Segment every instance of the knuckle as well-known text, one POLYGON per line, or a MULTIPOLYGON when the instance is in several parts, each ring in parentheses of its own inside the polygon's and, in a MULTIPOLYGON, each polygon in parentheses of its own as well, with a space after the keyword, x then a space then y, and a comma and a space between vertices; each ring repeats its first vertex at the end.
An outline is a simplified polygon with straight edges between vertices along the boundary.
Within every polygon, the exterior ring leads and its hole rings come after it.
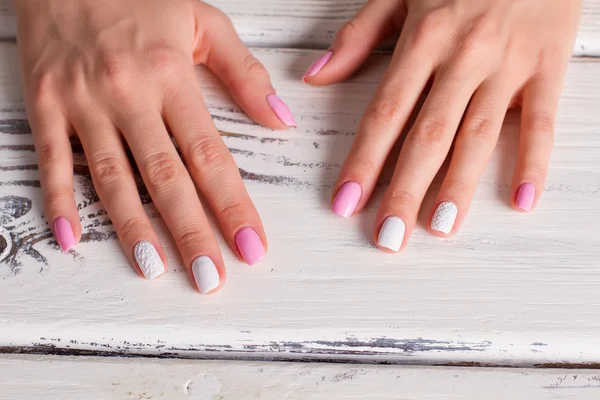
POLYGON ((497 133, 493 123, 489 118, 483 117, 470 119, 463 127, 463 133, 464 137, 467 141, 485 144, 495 141, 497 133))
POLYGON ((224 204, 219 210, 218 213, 221 219, 225 221, 235 221, 244 218, 248 213, 248 209, 243 203, 239 202, 233 202, 228 204, 224 204))
POLYGON ((470 194, 472 190, 470 186, 463 181, 458 179, 449 178, 449 179, 444 180, 443 185, 443 190, 446 192, 457 193, 455 194, 465 195, 470 194))
POLYGON ((537 113, 529 122, 529 128, 532 134, 538 139, 552 141, 554 136, 555 123, 554 119, 551 115, 543 113, 537 113))
POLYGON ((109 89, 111 93, 121 98, 128 98, 132 91, 130 90, 134 82, 135 69, 133 56, 124 51, 112 50, 104 50, 99 53, 97 62, 98 82, 109 89))
POLYGON ((52 73, 47 70, 38 72, 34 72, 32 78, 32 82, 30 88, 30 93, 33 104, 39 106, 47 103, 48 99, 52 96, 52 92, 54 91, 55 79, 52 73))
POLYGON ((190 229, 188 230, 184 230, 179 234, 177 236, 177 242, 180 246, 185 247, 190 247, 196 250, 207 242, 206 238, 206 234, 196 229, 190 229))
POLYGON ((39 161, 40 166, 50 165, 61 162, 60 152, 54 145, 47 143, 45 144, 40 144, 36 147, 38 155, 39 161))
POLYGON ((195 172, 208 171, 212 173, 217 173, 224 170, 226 163, 226 155, 221 144, 217 139, 211 137, 206 136, 195 139, 190 145, 189 150, 190 166, 195 172))
POLYGON ((371 175, 377 172, 378 168, 371 159, 361 156, 355 156, 350 159, 351 170, 359 172, 358 173, 367 175, 371 175))
POLYGON ((73 197, 72 190, 65 188, 52 188, 44 187, 44 201, 47 211, 51 209, 62 204, 65 204, 69 196, 73 197))
POLYGON ((459 44, 458 54, 463 56, 465 58, 470 58, 475 57, 480 58, 490 53, 490 50, 495 49, 498 40, 496 35, 491 30, 489 27, 490 24, 484 21, 475 21, 469 31, 463 37, 459 44))
POLYGON ((417 125, 410 136, 410 144, 432 150, 439 150, 444 146, 446 134, 448 130, 445 124, 437 120, 428 120, 417 125))
POLYGON ((101 155, 94 158, 92 164, 92 173, 97 186, 102 187, 110 187, 125 177, 127 169, 124 164, 115 157, 111 156, 105 156, 101 155))
POLYGON ((146 222, 142 219, 138 217, 132 217, 127 219, 118 226, 116 227, 120 237, 124 239, 135 239, 140 237, 141 233, 147 230, 147 226, 146 222))
POLYGON ((105 78, 112 79, 119 78, 123 75, 129 73, 132 61, 131 56, 126 52, 112 49, 108 50, 100 50, 98 63, 99 71, 105 78))
POLYGON ((357 17, 345 23, 336 35, 337 38, 343 40, 350 40, 360 34, 360 26, 359 21, 357 17))
POLYGON ((544 164, 538 160, 532 159, 528 159, 530 160, 525 160, 523 168, 524 176, 531 178, 531 180, 538 182, 544 182, 547 172, 547 164, 544 164))
POLYGON ((417 199, 414 195, 409 192, 402 190, 390 190, 387 195, 387 201, 395 207, 399 207, 408 209, 413 210, 417 208, 419 203, 417 199))
POLYGON ((397 122, 402 118, 403 106, 400 101, 392 97, 388 97, 374 100, 369 109, 369 117, 376 121, 386 124, 397 122))
POLYGON ((169 186, 175 182, 178 181, 181 176, 181 172, 177 161, 168 152, 158 152, 147 157, 143 163, 148 185, 158 190, 169 186))
POLYGON ((438 8, 436 9, 430 10, 423 15, 416 22, 409 39, 413 46, 428 46, 430 45, 439 39, 443 29, 449 25, 447 24, 448 18, 448 12, 443 8, 438 8))
POLYGON ((243 60, 242 64, 246 73, 250 77, 262 77, 260 78, 269 77, 266 69, 261 62, 252 55, 248 55, 243 60))
POLYGON ((162 76, 170 78, 181 75, 184 64, 183 56, 169 46, 162 44, 154 44, 147 47, 145 51, 145 55, 150 70, 150 74, 157 76, 162 76))

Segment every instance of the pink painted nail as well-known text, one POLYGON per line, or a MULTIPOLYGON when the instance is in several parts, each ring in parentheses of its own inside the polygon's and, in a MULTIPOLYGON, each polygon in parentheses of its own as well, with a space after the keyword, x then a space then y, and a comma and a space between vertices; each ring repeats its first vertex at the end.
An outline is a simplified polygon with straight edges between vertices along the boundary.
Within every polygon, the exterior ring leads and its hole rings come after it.
POLYGON ((279 97, 274 94, 269 94, 266 98, 269 105, 274 112, 281 121, 286 125, 292 127, 297 127, 296 122, 291 112, 285 103, 279 97))
POLYGON ((527 182, 522 184, 519 188, 516 200, 516 205, 518 209, 526 211, 531 211, 533 204, 535 196, 535 186, 531 183, 527 182))
POLYGON ((265 249, 259 236, 252 228, 244 228, 237 232, 235 237, 235 241, 242 256, 248 265, 253 265, 261 261, 265 256, 265 249))
POLYGON ((348 218, 352 216, 361 197, 362 193, 361 186, 355 182, 346 182, 341 188, 334 201, 332 209, 334 213, 343 217, 348 218))
POLYGON ((323 55, 316 60, 308 69, 304 75, 303 78, 304 79, 308 77, 311 77, 319 73, 324 66, 329 62, 333 55, 333 51, 329 51, 323 55))
POLYGON ((54 232, 59 245, 64 252, 68 252, 76 243, 73 231, 70 222, 66 218, 62 217, 57 217, 54 222, 54 232))

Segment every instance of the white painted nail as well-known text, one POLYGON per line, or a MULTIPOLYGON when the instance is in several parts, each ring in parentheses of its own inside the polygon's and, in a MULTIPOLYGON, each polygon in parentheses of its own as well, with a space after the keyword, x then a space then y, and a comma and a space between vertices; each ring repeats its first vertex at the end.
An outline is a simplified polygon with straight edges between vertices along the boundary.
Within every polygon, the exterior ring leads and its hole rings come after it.
POLYGON ((200 256, 193 261, 192 266, 192 270, 195 281, 200 293, 205 294, 219 286, 220 278, 217 268, 209 256, 200 256))
POLYGON ((139 241, 134 248, 134 256, 139 267, 146 279, 151 280, 156 278, 165 272, 165 267, 157 251, 150 241, 139 241))
POLYGON ((403 220, 395 216, 391 216, 386 218, 382 226, 378 236, 378 245, 381 247, 387 248, 396 252, 400 250, 404 237, 406 228, 403 220))
POLYGON ((457 206, 451 202, 447 201, 441 203, 437 208, 433 216, 431 223, 431 229, 437 231, 444 232, 442 233, 448 234, 451 232, 455 222, 458 211, 457 206))

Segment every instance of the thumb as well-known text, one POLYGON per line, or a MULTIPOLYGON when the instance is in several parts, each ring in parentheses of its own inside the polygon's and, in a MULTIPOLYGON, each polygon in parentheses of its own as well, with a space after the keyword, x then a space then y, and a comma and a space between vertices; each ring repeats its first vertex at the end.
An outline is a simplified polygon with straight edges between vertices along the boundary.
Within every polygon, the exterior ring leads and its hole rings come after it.
POLYGON ((205 14, 200 17, 204 30, 201 44, 204 48, 202 52, 204 56, 201 61, 216 75, 221 79, 238 105, 244 110, 251 119, 260 124, 275 129, 284 129, 290 127, 296 127, 296 123, 291 112, 283 100, 276 95, 266 68, 257 60, 243 43, 237 34, 230 19, 223 13, 214 8, 214 12, 205 14))
POLYGON ((308 69, 303 78, 305 82, 315 85, 327 85, 348 79, 364 62, 374 49, 397 30, 398 22, 398 15, 400 14, 400 21, 404 20, 406 12, 403 1, 397 0, 371 0, 348 22, 341 29, 336 35, 332 45, 328 51, 314 62, 308 69))

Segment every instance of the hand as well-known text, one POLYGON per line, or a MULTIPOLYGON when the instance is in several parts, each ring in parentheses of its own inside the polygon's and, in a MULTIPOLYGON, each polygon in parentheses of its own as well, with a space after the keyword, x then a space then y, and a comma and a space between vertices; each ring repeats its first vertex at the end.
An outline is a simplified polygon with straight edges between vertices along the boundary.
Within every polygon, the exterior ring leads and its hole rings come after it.
POLYGON ((195 183, 213 210, 226 239, 235 252, 250 265, 264 258, 267 240, 260 218, 246 191, 234 161, 216 129, 206 108, 193 64, 204 64, 224 82, 239 105, 258 123, 277 129, 295 125, 292 115, 275 93, 267 72, 238 38, 229 19, 214 7, 192 0, 67 1, 63 0, 17 0, 18 43, 27 109, 39 157, 40 177, 44 193, 46 214, 59 244, 66 251, 78 242, 81 232, 73 191, 73 166, 69 135, 77 135, 83 146, 97 193, 107 210, 128 258, 148 280, 164 273, 167 259, 142 205, 124 145, 128 145, 150 194, 174 238, 186 267, 201 293, 215 292, 223 285, 226 275, 221 254, 196 191, 195 183), (187 165, 187 170, 169 136, 171 132, 187 165))
POLYGON ((391 183, 379 207, 374 238, 380 249, 396 252, 405 246, 412 231, 425 194, 454 142, 450 165, 430 215, 430 232, 444 238, 456 233, 465 217, 479 178, 492 154, 507 110, 510 106, 523 106, 519 155, 512 186, 512 206, 519 211, 531 211, 543 191, 552 145, 556 110, 564 76, 574 43, 581 6, 580 0, 405 0, 371 0, 338 34, 330 50, 310 68, 304 78, 307 83, 325 85, 346 79, 358 68, 376 46, 396 32, 400 34, 390 66, 383 78, 361 122, 355 140, 335 186, 333 208, 336 213, 349 217, 364 207, 372 193, 388 154, 399 137, 421 94, 431 80, 431 88, 419 113, 404 142, 391 183))

